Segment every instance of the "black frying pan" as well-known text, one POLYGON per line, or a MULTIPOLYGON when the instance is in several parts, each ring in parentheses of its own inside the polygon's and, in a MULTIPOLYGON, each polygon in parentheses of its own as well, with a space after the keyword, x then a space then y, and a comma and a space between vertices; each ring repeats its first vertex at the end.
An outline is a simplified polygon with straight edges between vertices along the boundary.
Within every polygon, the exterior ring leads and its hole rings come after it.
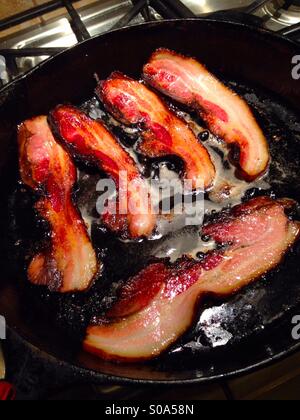
MULTIPOLYGON (((116 31, 89 40, 57 56, 0 91, 0 121, 1 261, 0 314, 5 316, 9 327, 38 351, 42 351, 69 366, 80 376, 92 381, 127 383, 137 382, 150 383, 178 383, 205 382, 244 373, 288 355, 300 348, 300 342, 294 341, 291 334, 293 315, 300 313, 300 246, 296 245, 280 267, 265 278, 224 302, 209 301, 204 308, 211 308, 210 316, 186 335, 169 353, 150 363, 142 365, 120 365, 105 363, 80 351, 80 346, 76 340, 82 332, 75 325, 87 300, 90 305, 91 312, 99 310, 97 306, 101 298, 101 289, 96 288, 90 294, 81 296, 53 297, 28 286, 23 266, 17 258, 18 248, 11 245, 16 239, 20 223, 27 232, 31 230, 32 222, 28 204, 17 186, 18 175, 16 137, 16 126, 22 121, 35 115, 46 113, 58 103, 69 102, 78 105, 93 97, 95 85, 94 72, 104 79, 115 69, 134 77, 140 77, 142 66, 157 47, 166 47, 198 58, 246 98, 253 108, 270 141, 273 160, 270 173, 270 193, 300 200, 300 82, 292 79, 292 58, 300 52, 297 44, 280 36, 244 25, 206 20, 184 20, 159 22, 116 31), (70 326, 74 320, 74 331, 65 333, 63 326, 70 326), (59 313, 60 324, 53 323, 52 314, 59 313), (231 338, 226 345, 221 346, 225 330, 225 340, 229 333, 231 338)), ((111 247, 107 257, 109 266, 127 267, 128 271, 135 262, 133 255, 145 253, 143 248, 127 253, 108 236, 105 245, 111 247)), ((249 191, 250 196, 259 191, 249 191)))

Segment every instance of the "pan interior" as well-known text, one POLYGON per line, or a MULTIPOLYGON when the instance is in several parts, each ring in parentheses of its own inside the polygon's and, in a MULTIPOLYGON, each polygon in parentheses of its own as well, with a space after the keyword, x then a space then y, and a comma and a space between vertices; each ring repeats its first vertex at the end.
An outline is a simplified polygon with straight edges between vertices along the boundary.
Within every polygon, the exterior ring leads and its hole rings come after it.
MULTIPOLYGON (((10 197, 10 246, 13 257, 10 261, 11 268, 17 269, 17 277, 22 280, 20 287, 22 287, 21 304, 23 318, 35 323, 37 318, 40 325, 45 325, 56 330, 60 340, 65 340, 68 348, 72 346, 72 353, 81 359, 87 359, 92 366, 99 365, 92 357, 82 354, 80 348, 86 327, 92 317, 105 312, 115 299, 115 293, 120 283, 149 262, 155 253, 153 252, 165 238, 137 243, 123 243, 100 226, 95 224, 92 230, 93 242, 105 263, 104 279, 100 278, 88 293, 67 295, 52 294, 43 289, 30 286, 26 280, 25 266, 45 230, 45 226, 42 221, 37 222, 32 210, 33 198, 23 186, 19 183, 10 197)), ((218 357, 221 351, 225 353, 244 344, 253 336, 257 336, 278 324, 288 315, 289 310, 297 307, 300 302, 300 289, 299 280, 300 268, 298 263, 300 246, 295 246, 281 266, 241 292, 225 301, 207 300, 200 306, 197 320, 192 329, 161 358, 144 367, 172 372, 176 360, 177 370, 190 368, 199 370, 204 361, 218 357)), ((262 90, 258 90, 233 81, 225 81, 251 105, 271 145, 272 162, 269 173, 264 180, 265 188, 254 188, 250 185, 242 200, 259 195, 266 194, 275 197, 288 197, 300 202, 300 124, 296 113, 277 98, 262 90)), ((81 173, 77 194, 77 201, 95 202, 95 186, 100 177, 98 173, 85 168, 81 173)), ((128 145, 132 140, 119 127, 113 128, 120 141, 128 145)), ((83 108, 90 113, 95 113, 96 101, 92 99, 84 104, 83 108)), ((178 239, 178 232, 168 235, 168 243, 178 239)), ((110 370, 116 370, 111 364, 110 370)))

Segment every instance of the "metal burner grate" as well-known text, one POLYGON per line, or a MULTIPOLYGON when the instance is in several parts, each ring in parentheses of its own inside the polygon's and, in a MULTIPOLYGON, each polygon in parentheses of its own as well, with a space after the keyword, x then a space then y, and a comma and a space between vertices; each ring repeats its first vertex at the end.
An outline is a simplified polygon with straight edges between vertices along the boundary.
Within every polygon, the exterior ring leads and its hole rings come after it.
MULTIPOLYGON (((131 6, 128 12, 117 21, 110 29, 117 29, 127 26, 140 14, 145 22, 153 21, 159 18, 175 19, 180 18, 195 17, 194 13, 179 0, 131 0, 131 6)), ((54 0, 33 8, 0 21, 0 32, 31 20, 37 18, 61 8, 65 8, 68 14, 68 18, 70 26, 78 43, 92 37, 88 30, 80 15, 74 6, 80 0, 54 0)), ((45 58, 56 54, 64 50, 64 48, 42 47, 32 47, 28 48, 10 48, 0 49, 0 75, 1 83, 11 80, 21 72, 17 63, 17 59, 24 57, 41 57, 45 58)))
POLYGON ((285 27, 292 25, 298 24, 300 21, 300 0, 271 0, 265 5, 264 10, 269 17, 274 29, 276 29, 276 25, 282 25, 285 27))
POLYGON ((13 42, 11 38, 0 41, 0 86, 6 83, 35 66, 48 57, 57 54, 73 44, 87 39, 93 36, 111 29, 116 29, 140 22, 147 22, 162 19, 192 18, 199 16, 216 16, 220 19, 228 19, 256 25, 261 25, 274 30, 279 30, 284 27, 298 23, 298 20, 291 20, 278 26, 278 21, 290 10, 290 6, 298 10, 300 1, 294 0, 258 0, 254 1, 248 0, 211 0, 207 2, 202 2, 191 0, 103 0, 94 6, 90 5, 87 9, 78 11, 78 5, 83 2, 79 0, 53 0, 0 21, 0 32, 20 25, 60 9, 65 10, 65 18, 52 23, 47 22, 43 27, 31 28, 25 35, 22 31, 13 42), (99 19, 95 25, 95 15, 99 15, 99 19))

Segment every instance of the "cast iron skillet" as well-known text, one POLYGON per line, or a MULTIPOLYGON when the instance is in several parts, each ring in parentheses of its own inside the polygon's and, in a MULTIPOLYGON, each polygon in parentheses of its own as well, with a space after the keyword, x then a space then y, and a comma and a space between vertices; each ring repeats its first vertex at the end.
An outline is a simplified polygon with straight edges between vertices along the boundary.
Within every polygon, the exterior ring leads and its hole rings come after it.
MULTIPOLYGON (((207 302, 206 319, 190 332, 175 346, 174 351, 156 361, 142 365, 118 365, 102 362, 86 354, 81 353, 79 347, 69 335, 62 333, 58 327, 42 314, 43 310, 37 313, 24 288, 26 282, 23 267, 17 267, 11 242, 14 219, 11 214, 11 202, 18 180, 16 137, 16 126, 26 118, 45 113, 59 103, 70 102, 78 105, 93 97, 95 85, 94 72, 104 79, 114 70, 119 70, 134 77, 139 77, 143 65, 154 50, 159 47, 166 47, 198 58, 213 71, 219 74, 250 102, 269 139, 273 158, 270 193, 300 200, 300 81, 292 80, 292 59, 299 51, 295 43, 273 33, 239 24, 197 19, 190 20, 158 22, 120 30, 91 39, 57 56, 0 91, 0 125, 1 259, 0 314, 5 316, 9 327, 38 352, 44 352, 59 363, 70 367, 83 378, 100 382, 139 383, 179 383, 206 382, 248 372, 294 352, 300 347, 300 342, 294 341, 291 334, 293 316, 300 312, 300 281, 299 246, 295 246, 280 268, 226 302, 207 302), (224 332, 232 338, 226 346, 220 346, 224 337, 224 332)), ((72 307, 73 297, 60 303, 68 309, 66 319, 72 319, 77 307, 72 307)), ((31 222, 27 211, 20 215, 30 227, 31 222)))

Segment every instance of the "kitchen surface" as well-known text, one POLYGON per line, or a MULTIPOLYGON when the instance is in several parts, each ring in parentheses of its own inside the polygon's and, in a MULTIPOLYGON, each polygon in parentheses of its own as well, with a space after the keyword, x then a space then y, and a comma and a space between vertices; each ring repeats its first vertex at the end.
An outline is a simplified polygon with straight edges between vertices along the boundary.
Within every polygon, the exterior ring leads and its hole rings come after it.
MULTIPOLYGON (((213 12, 226 11, 228 19, 241 20, 275 31, 279 31, 300 23, 300 1, 287 1, 275 0, 260 2, 237 0, 183 0, 184 8, 164 8, 164 2, 153 2, 150 8, 139 7, 141 2, 122 0, 89 0, 60 2, 45 0, 0 0, 0 82, 3 86, 21 74, 31 69, 50 56, 83 40, 114 28, 141 23, 146 19, 153 20, 173 17, 202 16, 206 16, 213 12)), ((56 363, 28 347, 15 334, 9 333, 7 339, 1 342, 4 350, 6 369, 6 379, 16 387, 17 393, 16 398, 28 400, 40 398, 51 400, 79 399, 100 400, 176 400, 180 399, 189 400, 300 400, 300 353, 295 354, 284 360, 258 371, 242 377, 210 385, 146 387, 138 386, 104 386, 91 383, 83 383, 64 367, 58 369, 56 363)))

